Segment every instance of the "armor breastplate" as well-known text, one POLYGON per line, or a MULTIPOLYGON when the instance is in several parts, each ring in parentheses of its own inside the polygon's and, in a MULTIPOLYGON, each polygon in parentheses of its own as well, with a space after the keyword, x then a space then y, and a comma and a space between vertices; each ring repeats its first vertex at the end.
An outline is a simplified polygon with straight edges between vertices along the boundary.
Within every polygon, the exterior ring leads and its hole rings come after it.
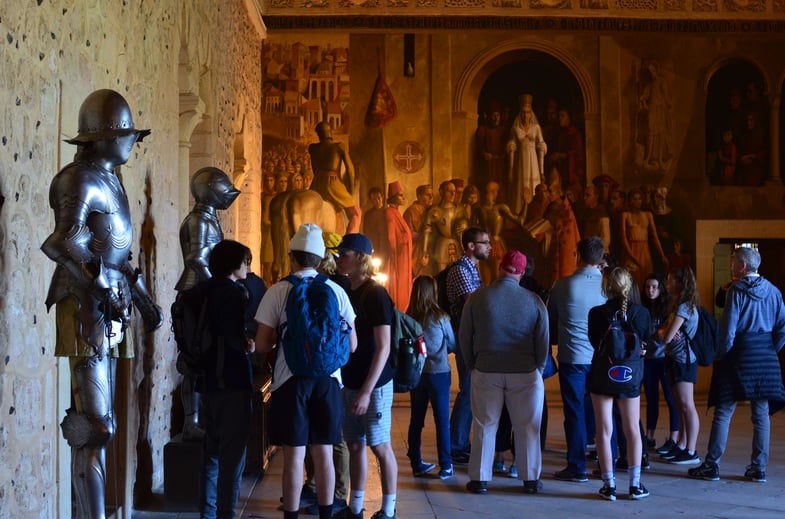
POLYGON ((435 219, 434 224, 440 235, 444 237, 452 237, 452 224, 457 208, 453 206, 440 207, 435 219))
POLYGON ((208 278, 207 272, 208 256, 213 247, 223 239, 223 233, 217 216, 211 212, 195 207, 182 223, 180 230, 180 241, 184 265, 184 270, 175 287, 177 291, 185 290, 208 278))

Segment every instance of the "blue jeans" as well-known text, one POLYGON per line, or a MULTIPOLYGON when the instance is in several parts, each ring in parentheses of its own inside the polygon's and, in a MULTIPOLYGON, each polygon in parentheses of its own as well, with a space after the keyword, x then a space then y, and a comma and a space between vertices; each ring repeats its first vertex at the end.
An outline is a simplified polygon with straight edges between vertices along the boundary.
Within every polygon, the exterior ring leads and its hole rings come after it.
POLYGON ((451 453, 470 452, 470 437, 472 417, 470 391, 471 387, 471 373, 466 367, 459 350, 456 354, 456 364, 459 380, 459 391, 454 402, 452 413, 450 418, 451 448, 451 453))
POLYGON ((202 395, 202 414, 206 433, 204 447, 203 488, 201 519, 230 519, 235 517, 234 508, 238 500, 241 478, 244 468, 247 442, 250 429, 252 407, 250 390, 232 390, 228 389, 202 395))
POLYGON ((411 406, 410 422, 408 432, 409 449, 407 454, 414 468, 422 462, 421 452, 422 434, 429 400, 431 403, 436 430, 438 461, 441 468, 449 468, 452 464, 450 453, 450 424, 449 417, 451 372, 433 374, 423 373, 419 385, 410 392, 411 406))
MULTIPOLYGON (((769 406, 767 400, 750 400, 751 420, 753 424, 753 436, 751 462, 751 466, 765 472, 767 464, 770 439, 770 431, 769 406)), ((718 464, 726 448, 730 421, 736 409, 736 402, 727 402, 715 405, 714 414, 710 436, 706 461, 718 464)))
POLYGON ((586 446, 587 442, 585 396, 587 388, 587 380, 591 364, 577 364, 559 363, 559 378, 561 394, 563 402, 564 422, 565 435, 567 444, 567 457, 568 469, 581 473, 586 473, 586 446))
POLYGON ((646 399, 646 430, 656 430, 659 414, 659 388, 662 387, 662 393, 668 407, 669 413, 669 432, 676 432, 680 430, 679 416, 679 412, 670 390, 670 383, 667 377, 665 367, 665 357, 659 358, 644 359, 644 372, 643 383, 646 399))

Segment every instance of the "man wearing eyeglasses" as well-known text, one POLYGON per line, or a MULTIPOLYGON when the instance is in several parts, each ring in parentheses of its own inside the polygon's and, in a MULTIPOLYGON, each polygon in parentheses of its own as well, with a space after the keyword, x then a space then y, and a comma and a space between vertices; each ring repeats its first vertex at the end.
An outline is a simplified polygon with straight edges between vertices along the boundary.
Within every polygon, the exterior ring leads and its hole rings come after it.
MULTIPOLYGON (((470 227, 464 231, 461 238, 464 254, 450 269, 447 275, 446 284, 451 320, 457 338, 457 332, 460 327, 461 314, 465 303, 471 294, 480 288, 482 284, 478 268, 479 261, 488 259, 491 251, 490 233, 486 228, 470 227)), ((470 373, 460 353, 461 347, 459 342, 456 359, 459 381, 459 390, 454 403, 450 420, 451 436, 451 455, 455 464, 467 464, 469 460, 470 442, 470 431, 472 420, 470 397, 470 373)))

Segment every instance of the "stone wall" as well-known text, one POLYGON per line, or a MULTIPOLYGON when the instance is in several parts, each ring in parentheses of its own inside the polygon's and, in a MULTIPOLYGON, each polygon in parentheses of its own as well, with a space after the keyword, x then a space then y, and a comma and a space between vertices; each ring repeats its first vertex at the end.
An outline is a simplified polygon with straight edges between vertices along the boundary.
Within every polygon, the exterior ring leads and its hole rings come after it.
POLYGON ((177 230, 189 207, 181 201, 180 157, 180 93, 190 82, 200 86, 199 93, 208 109, 198 128, 212 143, 201 160, 229 171, 245 194, 222 217, 227 236, 258 240, 261 129, 260 114, 260 20, 254 25, 243 0, 169 0, 157 2, 122 2, 103 0, 5 2, 0 18, 0 272, 0 406, 4 417, 0 423, 0 517, 49 517, 70 516, 69 449, 62 440, 58 425, 69 402, 69 365, 53 357, 55 332, 54 315, 46 312, 44 301, 54 264, 38 250, 54 226, 47 195, 50 180, 73 156, 75 149, 62 141, 76 134, 78 109, 86 94, 98 88, 113 88, 125 96, 131 105, 136 127, 152 129, 152 135, 139 144, 121 172, 133 213, 135 247, 133 262, 143 268, 151 291, 166 313, 166 325, 146 337, 138 323, 134 324, 136 358, 118 369, 118 396, 128 407, 118 410, 121 428, 115 441, 124 454, 118 479, 120 499, 130 509, 134 481, 139 499, 163 485, 162 449, 171 436, 172 394, 180 379, 174 367, 175 349, 169 326, 169 307, 182 266, 177 230), (185 71, 179 68, 182 61, 198 65, 185 71))

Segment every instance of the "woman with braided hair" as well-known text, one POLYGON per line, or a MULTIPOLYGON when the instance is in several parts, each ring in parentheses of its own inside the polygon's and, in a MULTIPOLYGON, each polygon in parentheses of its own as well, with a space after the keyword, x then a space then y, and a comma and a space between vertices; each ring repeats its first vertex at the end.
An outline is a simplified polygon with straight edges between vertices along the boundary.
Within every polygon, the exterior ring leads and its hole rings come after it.
MULTIPOLYGON (((640 382, 631 390, 621 393, 599 385, 590 378, 589 387, 596 419, 596 443, 603 485, 599 493, 602 498, 612 501, 616 500, 616 488, 611 440, 613 429, 613 404, 615 400, 618 405, 623 429, 627 442, 627 457, 629 480, 629 499, 640 499, 648 497, 649 493, 640 481, 642 450, 642 439, 639 430, 640 408, 640 382)), ((650 324, 650 315, 646 309, 630 301, 633 284, 632 277, 626 269, 618 267, 603 275, 603 290, 607 298, 607 303, 591 308, 588 317, 588 333, 590 341, 596 351, 599 347, 611 321, 619 312, 640 338, 648 336, 650 324)), ((598 360, 596 354, 593 362, 598 360)), ((642 348, 641 355, 646 352, 642 348)))

